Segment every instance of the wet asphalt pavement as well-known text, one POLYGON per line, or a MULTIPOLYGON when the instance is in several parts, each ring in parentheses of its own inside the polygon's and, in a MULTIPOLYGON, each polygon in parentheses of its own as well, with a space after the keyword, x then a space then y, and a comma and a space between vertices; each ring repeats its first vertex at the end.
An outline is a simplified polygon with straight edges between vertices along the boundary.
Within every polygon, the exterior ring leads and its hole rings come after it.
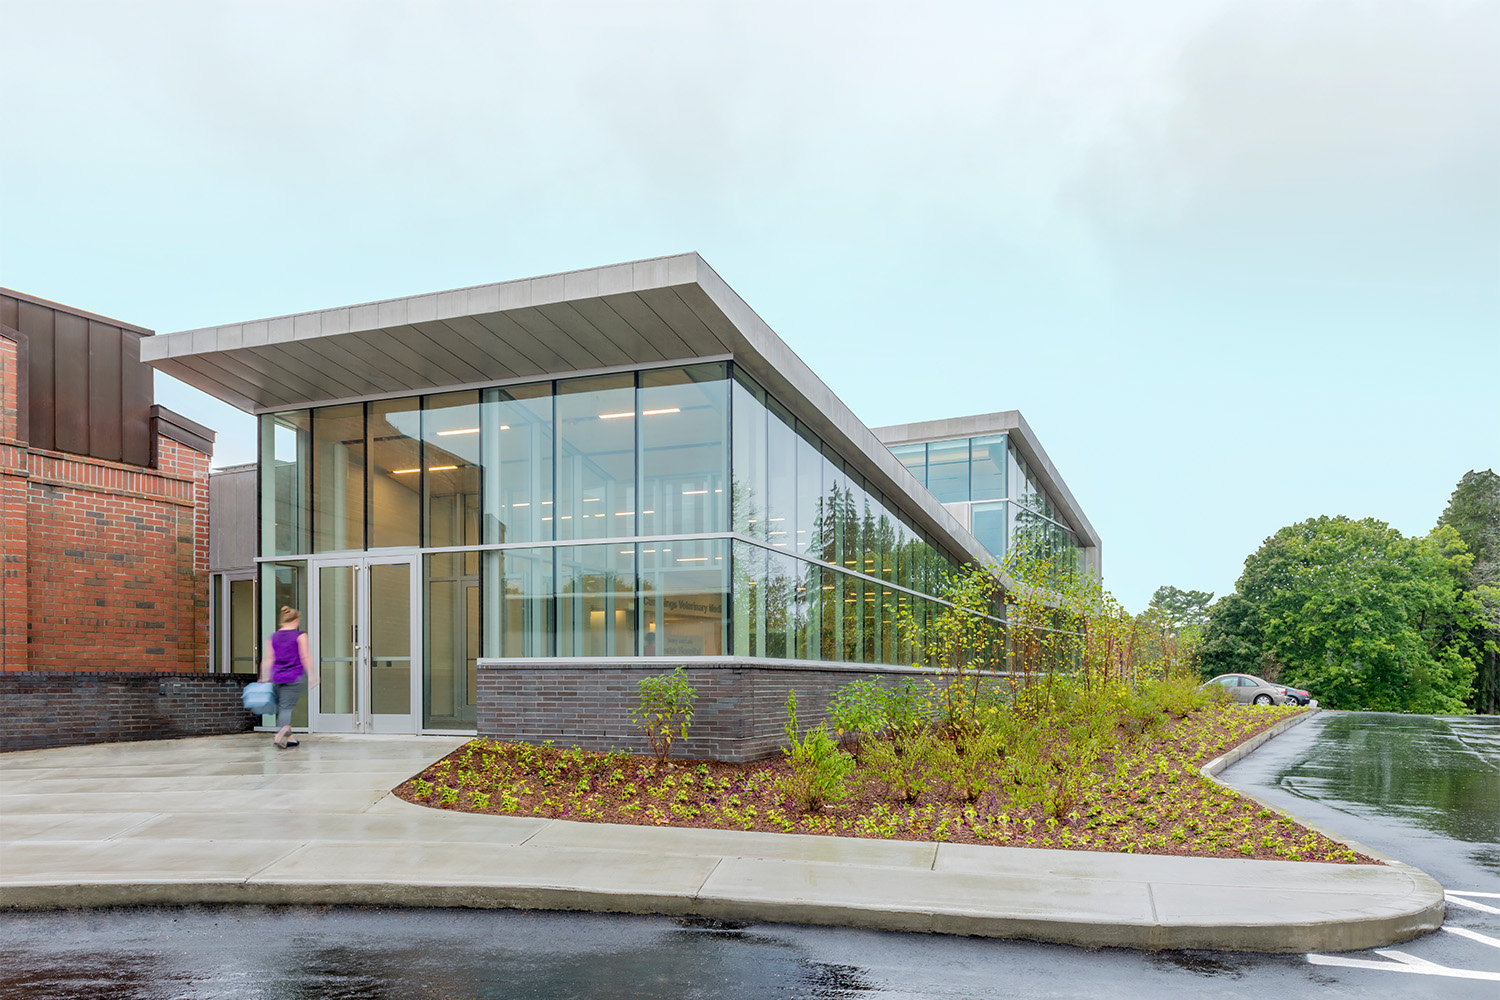
MULTIPOLYGON (((1334 962, 1371 962, 1376 968, 1317 964, 1321 957, 1202 952, 1094 951, 1029 943, 781 925, 712 926, 663 918, 503 911, 218 907, 12 914, 0 918, 0 1000, 214 1000, 300 1000, 304 998, 820 998, 1397 996, 1494 999, 1500 995, 1500 899, 1474 895, 1464 907, 1450 902, 1446 929, 1395 950, 1422 962, 1497 977, 1488 981, 1420 970, 1388 951, 1327 956, 1334 962)), ((1430 872, 1451 891, 1500 894, 1500 719, 1459 719, 1326 713, 1274 740, 1223 775, 1224 780, 1430 872)))

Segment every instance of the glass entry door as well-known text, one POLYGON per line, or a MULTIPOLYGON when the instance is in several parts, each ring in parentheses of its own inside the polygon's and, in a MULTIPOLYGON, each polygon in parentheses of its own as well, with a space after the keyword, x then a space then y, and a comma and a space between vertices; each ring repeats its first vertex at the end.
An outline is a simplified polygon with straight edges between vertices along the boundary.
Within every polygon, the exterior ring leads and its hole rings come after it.
POLYGON ((416 560, 413 556, 312 561, 310 604, 314 611, 308 635, 319 664, 321 686, 311 694, 311 729, 325 732, 414 733, 418 731, 416 682, 421 672, 415 669, 413 638, 417 633, 416 560))

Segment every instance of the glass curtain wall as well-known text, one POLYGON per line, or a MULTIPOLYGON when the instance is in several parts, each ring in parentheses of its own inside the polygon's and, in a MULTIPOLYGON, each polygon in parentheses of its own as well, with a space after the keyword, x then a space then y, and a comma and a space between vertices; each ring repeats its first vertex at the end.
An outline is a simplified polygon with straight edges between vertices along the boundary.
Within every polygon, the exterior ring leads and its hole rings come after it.
MULTIPOLYGON (((900 622, 928 620, 939 605, 932 598, 954 565, 828 444, 752 380, 723 362, 337 405, 262 417, 262 557, 271 558, 398 548, 421 549, 423 723, 428 729, 472 728, 481 657, 679 657, 727 655, 894 664, 914 662, 900 622)), ((969 482, 970 472, 938 456, 939 479, 969 482)), ((306 573, 294 561, 277 561, 275 574, 306 573)), ((273 579, 263 575, 262 593, 272 601, 273 579)))

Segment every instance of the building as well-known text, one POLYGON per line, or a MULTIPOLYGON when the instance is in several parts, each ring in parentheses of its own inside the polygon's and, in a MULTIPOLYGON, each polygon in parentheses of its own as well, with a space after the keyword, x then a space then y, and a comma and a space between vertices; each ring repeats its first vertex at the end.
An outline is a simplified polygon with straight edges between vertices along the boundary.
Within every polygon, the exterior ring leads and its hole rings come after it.
MULTIPOLYGON (((260 457, 255 469, 233 470, 214 494, 216 509, 240 512, 215 524, 215 661, 221 671, 245 664, 282 604, 302 608, 324 681, 300 721, 323 732, 454 732, 605 747, 640 745, 630 718, 638 678, 685 663, 700 696, 683 753, 748 760, 776 751, 789 686, 817 713, 833 689, 859 676, 899 676, 919 661, 896 622, 933 616, 946 575, 959 563, 993 561, 968 524, 987 530, 992 483, 960 500, 959 517, 913 475, 911 442, 923 442, 924 469, 947 469, 942 444, 927 444, 926 426, 893 430, 889 441, 907 446, 904 465, 695 253, 159 336, 142 347, 149 364, 260 417, 260 457)), ((1098 539, 1018 414, 1011 422, 961 428, 969 436, 1010 435, 1004 453, 1040 472, 1046 502, 1027 501, 1063 531, 1084 562, 1097 566, 1098 539)), ((999 494, 1021 517, 1022 495, 999 494)), ((978 478, 1011 475, 1004 462, 978 478)))
POLYGON ((139 362, 141 345, 153 336, 147 329, 11 290, 0 289, 0 624, 0 687, 7 713, 0 749, 243 729, 249 721, 236 707, 238 690, 233 681, 208 675, 208 475, 215 433, 153 402, 152 370, 139 362))

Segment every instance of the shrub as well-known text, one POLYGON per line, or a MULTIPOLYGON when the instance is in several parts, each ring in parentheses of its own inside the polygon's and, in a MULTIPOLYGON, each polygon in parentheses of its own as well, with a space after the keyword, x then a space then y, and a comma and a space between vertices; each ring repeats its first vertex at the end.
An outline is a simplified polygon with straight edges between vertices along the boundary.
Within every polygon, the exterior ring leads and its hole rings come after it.
POLYGON ((793 771, 779 782, 779 788, 785 796, 801 805, 807 811, 820 811, 825 804, 842 801, 848 794, 846 780, 855 767, 854 757, 838 746, 828 731, 826 724, 821 723, 803 736, 798 733, 795 691, 788 689, 786 733, 788 744, 784 749, 793 771))
POLYGON ((907 678, 902 684, 888 691, 885 698, 885 726, 892 735, 921 728, 926 719, 928 700, 912 678, 907 678))
POLYGON ((888 695, 884 686, 874 679, 861 679, 844 685, 835 691, 829 703, 828 715, 842 744, 856 744, 879 735, 887 726, 887 709, 888 695))
POLYGON ((974 803, 984 792, 998 785, 997 775, 1004 753, 1008 727, 994 724, 959 728, 952 740, 937 742, 932 755, 936 771, 948 785, 952 797, 974 803))
POLYGON ((693 717, 693 704, 697 691, 688 683, 685 667, 680 666, 670 673, 642 678, 638 683, 639 705, 633 713, 637 726, 643 730, 658 762, 665 762, 675 738, 685 738, 693 717))
POLYGON ((930 727, 917 724, 895 729, 889 741, 876 741, 866 747, 861 761, 863 777, 880 785, 888 795, 908 803, 915 802, 929 787, 942 766, 938 742, 930 727))

